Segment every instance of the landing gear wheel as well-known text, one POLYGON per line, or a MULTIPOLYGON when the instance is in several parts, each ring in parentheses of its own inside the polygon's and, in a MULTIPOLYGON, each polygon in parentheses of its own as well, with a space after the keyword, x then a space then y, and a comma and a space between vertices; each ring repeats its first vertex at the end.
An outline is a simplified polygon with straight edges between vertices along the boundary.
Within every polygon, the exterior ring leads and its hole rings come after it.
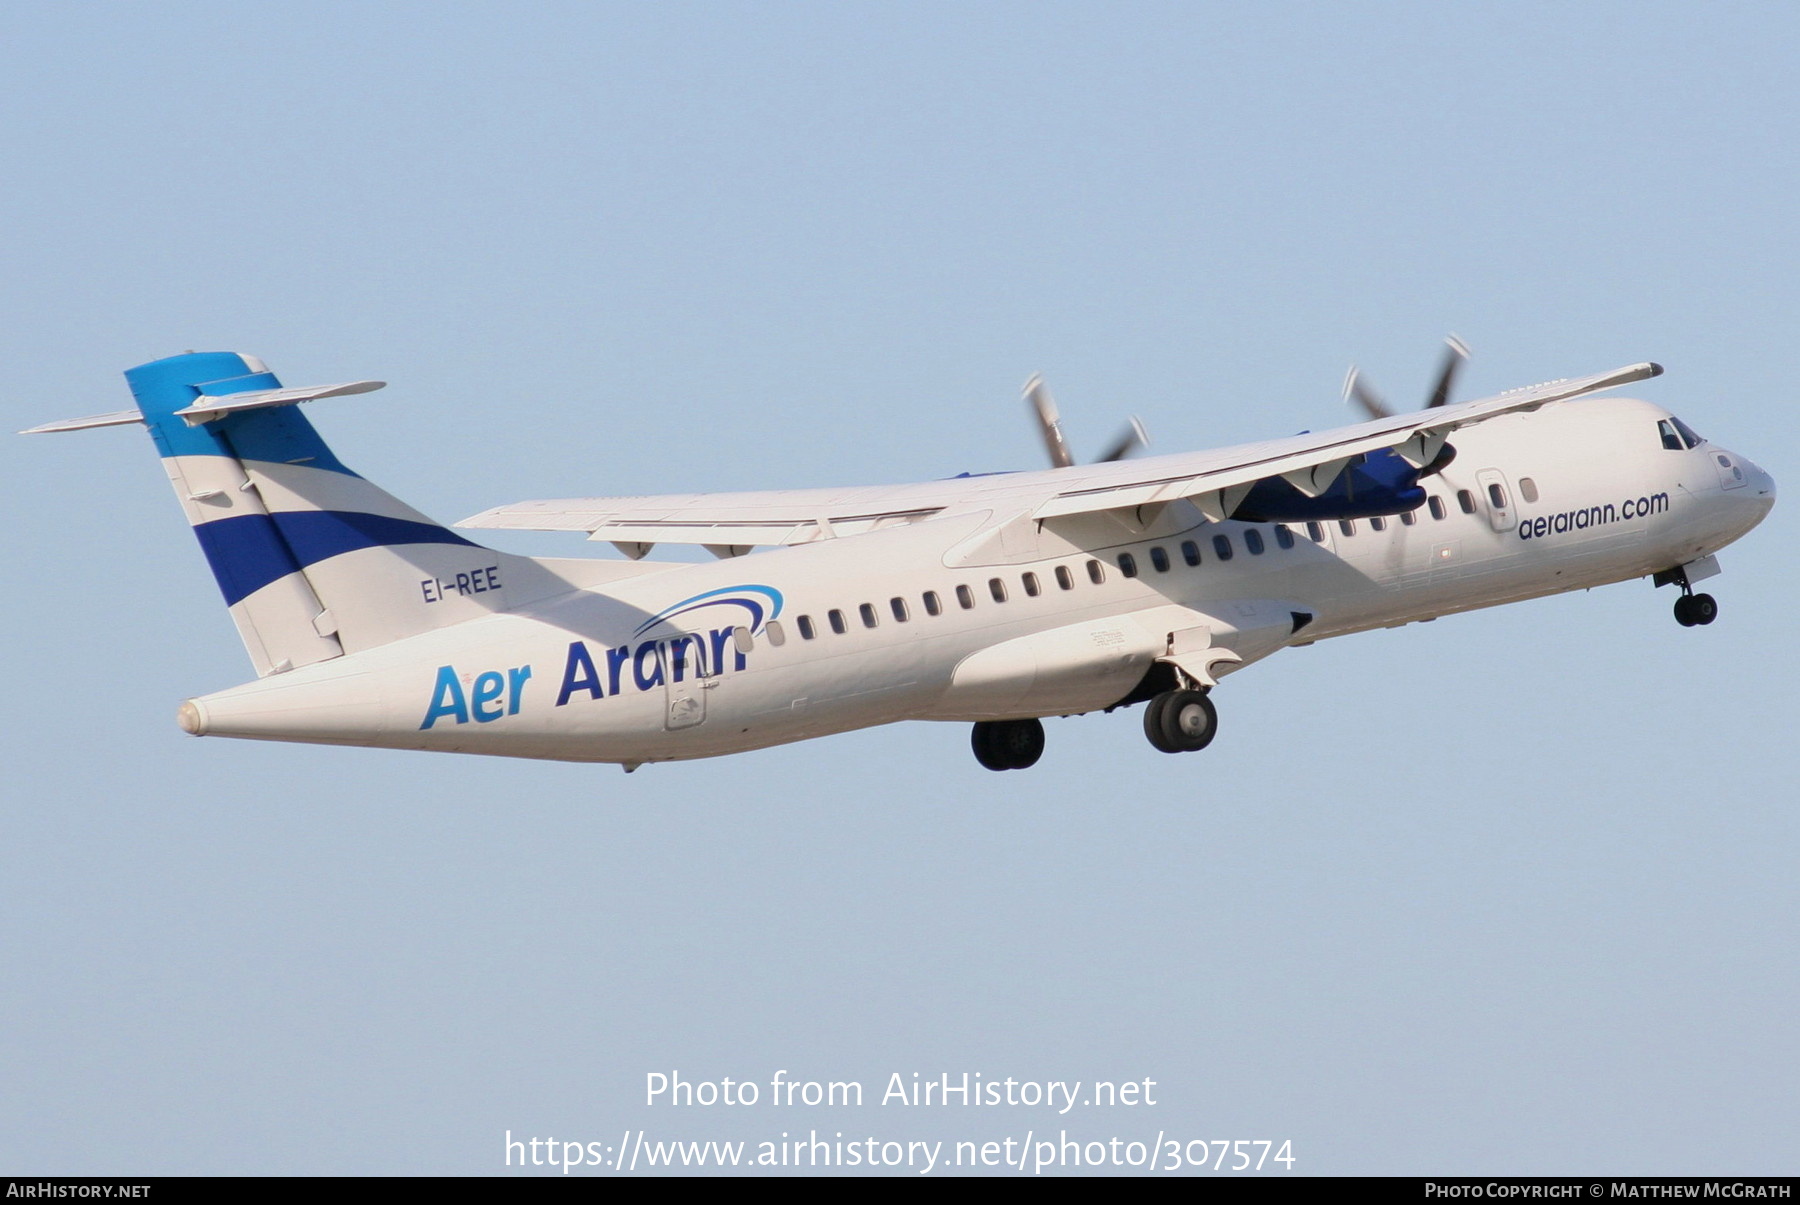
POLYGON ((1153 747, 1165 753, 1200 751, 1210 744, 1217 732, 1217 712, 1206 693, 1198 691, 1178 690, 1161 693, 1153 698, 1146 709, 1144 720, 1146 735, 1153 747))
POLYGON ((1684 627, 1709 625, 1717 618, 1718 608, 1715 598, 1707 594, 1683 595, 1674 603, 1674 614, 1677 621, 1684 627))
POLYGON ((972 726, 971 743, 976 759, 983 767, 996 771, 1028 768, 1038 761, 1045 747, 1044 731, 1040 719, 977 722, 972 726))

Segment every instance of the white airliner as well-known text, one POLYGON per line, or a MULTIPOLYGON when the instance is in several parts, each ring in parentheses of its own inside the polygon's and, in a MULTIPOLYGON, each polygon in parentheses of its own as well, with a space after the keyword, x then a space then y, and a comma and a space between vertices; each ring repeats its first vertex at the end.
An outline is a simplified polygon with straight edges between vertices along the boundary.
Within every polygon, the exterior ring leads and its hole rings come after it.
POLYGON ((462 527, 579 531, 617 546, 629 559, 541 559, 491 551, 424 517, 339 463, 295 404, 380 388, 380 381, 286 389, 255 357, 189 352, 126 371, 137 409, 32 428, 34 432, 146 424, 260 677, 181 705, 179 723, 190 734, 623 764, 716 756, 907 719, 971 722, 976 759, 995 771, 1034 765, 1044 748, 1042 719, 1141 704, 1149 743, 1167 753, 1202 749, 1217 731, 1211 692, 1221 678, 1291 645, 1644 576, 1680 588, 1674 614, 1684 626, 1712 623, 1717 605, 1691 585, 1719 571, 1714 553, 1755 527, 1774 504, 1771 476, 1650 402, 1590 395, 1658 375, 1652 363, 1447 405, 1454 354, 1427 409, 1393 416, 1352 379, 1371 421, 1334 430, 1196 453, 1072 465, 1042 385, 1029 386, 1057 467, 895 486, 523 502, 482 512, 462 527), (704 545, 717 559, 699 564, 642 560, 663 543, 704 545))

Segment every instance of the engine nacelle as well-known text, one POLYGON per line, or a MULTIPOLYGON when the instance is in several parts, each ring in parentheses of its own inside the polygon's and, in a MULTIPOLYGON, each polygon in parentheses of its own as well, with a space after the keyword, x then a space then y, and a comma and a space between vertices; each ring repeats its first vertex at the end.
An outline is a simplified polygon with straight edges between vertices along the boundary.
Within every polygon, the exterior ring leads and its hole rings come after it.
POLYGON ((1297 522, 1389 516, 1411 511, 1424 504, 1427 495, 1419 480, 1442 469, 1453 459, 1455 452, 1447 443, 1436 459, 1422 468, 1416 468, 1388 448, 1370 453, 1346 467, 1323 493, 1310 498, 1282 477, 1266 478, 1258 482, 1229 517, 1248 522, 1297 522))

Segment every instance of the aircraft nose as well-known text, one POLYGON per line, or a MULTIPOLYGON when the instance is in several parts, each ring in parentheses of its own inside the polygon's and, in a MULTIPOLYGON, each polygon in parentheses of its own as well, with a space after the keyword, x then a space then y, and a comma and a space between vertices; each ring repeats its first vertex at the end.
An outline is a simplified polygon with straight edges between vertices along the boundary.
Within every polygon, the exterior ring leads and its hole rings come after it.
POLYGON ((1715 458, 1728 463, 1731 467, 1721 469, 1721 478, 1725 472, 1742 475, 1742 483, 1725 488, 1720 492, 1733 518, 1728 522, 1742 535, 1762 522, 1774 505, 1776 489, 1773 477, 1758 465, 1734 452, 1730 452, 1721 457, 1715 454, 1715 458))
POLYGON ((1748 480, 1747 492, 1756 500, 1762 503, 1764 510, 1771 508, 1776 496, 1776 487, 1772 475, 1754 463, 1740 456, 1736 458, 1737 464, 1743 469, 1748 480))

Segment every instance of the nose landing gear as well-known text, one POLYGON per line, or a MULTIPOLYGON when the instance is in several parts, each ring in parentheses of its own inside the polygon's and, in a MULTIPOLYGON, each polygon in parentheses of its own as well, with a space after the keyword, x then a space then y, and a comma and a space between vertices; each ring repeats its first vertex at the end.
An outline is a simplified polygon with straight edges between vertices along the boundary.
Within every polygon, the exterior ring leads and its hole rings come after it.
POLYGON ((1693 594, 1689 593, 1677 598, 1674 604, 1673 613, 1678 623, 1685 627, 1709 625, 1717 618, 1718 606, 1715 599, 1709 594, 1693 594))
POLYGON ((1713 623, 1718 614, 1718 604, 1710 594, 1694 594, 1693 581, 1716 575, 1719 571, 1716 558, 1709 556, 1688 564, 1657 572, 1651 579, 1655 587, 1674 584, 1682 590, 1673 607, 1674 618, 1684 627, 1703 626, 1713 623))
POLYGON ((996 771, 1028 768, 1038 761, 1044 749, 1045 737, 1041 720, 1029 719, 975 722, 970 740, 976 759, 985 768, 996 771))
POLYGON ((1156 695, 1149 701, 1144 717, 1145 734, 1154 748, 1166 753, 1198 751, 1210 744, 1216 734, 1218 723, 1216 709, 1205 692, 1194 690, 1172 690, 1156 695))

